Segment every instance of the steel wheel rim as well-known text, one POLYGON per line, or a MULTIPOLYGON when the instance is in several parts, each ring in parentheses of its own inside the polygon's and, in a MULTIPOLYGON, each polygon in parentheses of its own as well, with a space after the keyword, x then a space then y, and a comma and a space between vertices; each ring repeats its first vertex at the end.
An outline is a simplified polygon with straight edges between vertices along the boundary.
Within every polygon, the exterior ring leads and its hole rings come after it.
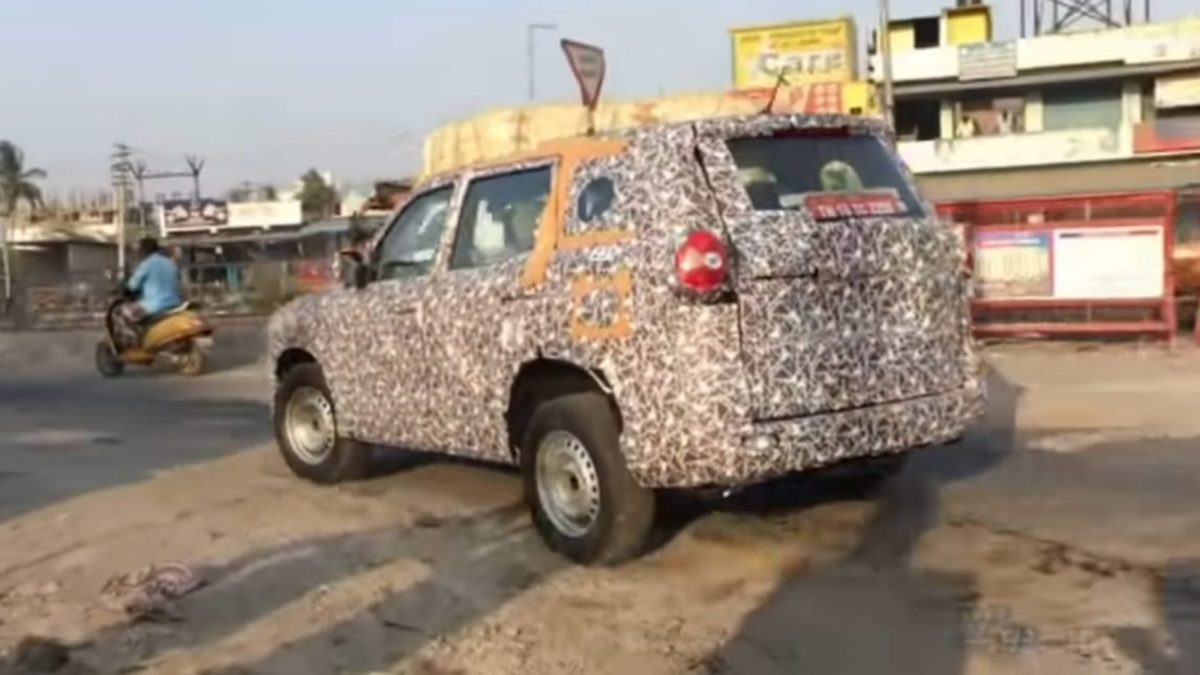
POLYGON ((336 441, 336 428, 332 404, 324 393, 312 387, 300 387, 294 391, 289 399, 285 412, 284 428, 289 445, 296 457, 307 464, 314 465, 319 464, 326 460, 332 452, 336 441))
POLYGON ((595 466, 582 441, 567 431, 556 430, 544 435, 537 448, 536 471, 537 492, 543 512, 557 530, 570 537, 580 537, 587 533, 597 520, 600 510, 600 496, 599 481, 595 466))

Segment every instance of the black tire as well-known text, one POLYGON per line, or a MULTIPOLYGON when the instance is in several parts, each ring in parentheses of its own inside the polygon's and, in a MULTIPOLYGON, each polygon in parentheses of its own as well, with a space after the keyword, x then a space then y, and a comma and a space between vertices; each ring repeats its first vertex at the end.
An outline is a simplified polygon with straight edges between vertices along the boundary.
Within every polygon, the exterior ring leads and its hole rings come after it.
POLYGON ((637 484, 628 469, 620 449, 618 423, 609 400, 599 393, 587 392, 565 395, 545 402, 537 408, 524 435, 520 454, 526 501, 536 528, 549 547, 577 563, 589 565, 609 565, 621 563, 639 555, 644 549, 655 515, 654 492, 637 484), (582 535, 572 536, 556 527, 540 502, 536 468, 540 442, 549 433, 556 430, 568 432, 582 443, 595 469, 600 498, 599 512, 591 526, 582 535))
POLYGON ((116 377, 122 374, 124 369, 124 364, 113 350, 107 340, 102 340, 97 343, 95 350, 95 364, 99 373, 106 378, 116 377))
POLYGON ((910 456, 910 451, 865 457, 851 461, 844 468, 848 479, 852 481, 855 488, 865 493, 874 493, 903 471, 910 456))
POLYGON ((372 449, 370 445, 336 435, 336 411, 333 407, 333 399, 319 366, 314 363, 304 363, 291 368, 280 379, 275 392, 273 425, 277 443, 285 461, 292 472, 299 476, 319 484, 329 484, 366 478, 370 472, 372 449), (319 462, 306 461, 291 445, 286 427, 289 404, 294 394, 302 388, 315 389, 325 397, 333 411, 335 440, 331 451, 319 462))

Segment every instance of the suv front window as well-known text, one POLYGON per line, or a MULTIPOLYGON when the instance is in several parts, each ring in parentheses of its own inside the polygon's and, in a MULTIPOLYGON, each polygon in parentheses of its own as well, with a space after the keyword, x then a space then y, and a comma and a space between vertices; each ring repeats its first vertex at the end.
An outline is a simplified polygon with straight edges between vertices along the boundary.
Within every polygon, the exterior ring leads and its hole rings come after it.
POLYGON ((432 267, 445 225, 453 188, 449 186, 416 197, 402 210, 379 245, 376 263, 376 279, 394 279, 416 277, 428 274, 432 267))
MULTIPOLYGON (((924 210, 895 159, 878 137, 863 135, 830 135, 795 134, 729 139, 727 145, 737 167, 739 177, 755 211, 810 209, 813 197, 827 205, 841 197, 855 206, 862 204, 859 200, 883 195, 895 203, 891 213, 873 215, 923 214, 924 210)), ((851 215, 871 215, 866 212, 851 215)))

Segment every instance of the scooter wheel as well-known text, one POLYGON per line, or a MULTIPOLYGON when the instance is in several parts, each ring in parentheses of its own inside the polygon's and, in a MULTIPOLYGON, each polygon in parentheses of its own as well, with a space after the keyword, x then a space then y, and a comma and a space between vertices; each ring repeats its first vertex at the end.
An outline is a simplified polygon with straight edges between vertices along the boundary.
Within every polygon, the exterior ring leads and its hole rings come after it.
POLYGON ((102 340, 96 344, 95 355, 95 362, 98 372, 105 377, 115 377, 121 375, 124 368, 124 364, 119 358, 107 341, 102 340))
POLYGON ((180 371, 183 375, 190 376, 198 376, 203 372, 206 362, 206 355, 204 351, 200 346, 193 344, 188 352, 183 358, 183 362, 180 371))

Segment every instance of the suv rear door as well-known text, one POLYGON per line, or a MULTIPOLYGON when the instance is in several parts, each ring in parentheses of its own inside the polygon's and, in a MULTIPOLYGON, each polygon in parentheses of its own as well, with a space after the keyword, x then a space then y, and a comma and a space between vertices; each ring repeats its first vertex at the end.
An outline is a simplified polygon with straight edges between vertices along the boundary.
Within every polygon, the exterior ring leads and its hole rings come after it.
POLYGON ((508 388, 515 373, 524 331, 535 330, 543 295, 524 291, 520 282, 539 227, 549 209, 555 166, 553 158, 532 163, 490 169, 469 175, 450 241, 450 252, 444 274, 439 275, 432 287, 434 302, 429 306, 430 377, 425 385, 430 403, 426 425, 441 430, 435 450, 502 461, 511 458, 504 423, 508 388))
POLYGON ((930 218, 892 152, 873 134, 858 130, 781 128, 768 135, 700 126, 701 155, 736 254, 734 281, 740 309, 743 364, 748 376, 754 419, 769 420, 844 410, 940 393, 961 387, 964 319, 957 248, 951 234, 940 229, 930 218))

